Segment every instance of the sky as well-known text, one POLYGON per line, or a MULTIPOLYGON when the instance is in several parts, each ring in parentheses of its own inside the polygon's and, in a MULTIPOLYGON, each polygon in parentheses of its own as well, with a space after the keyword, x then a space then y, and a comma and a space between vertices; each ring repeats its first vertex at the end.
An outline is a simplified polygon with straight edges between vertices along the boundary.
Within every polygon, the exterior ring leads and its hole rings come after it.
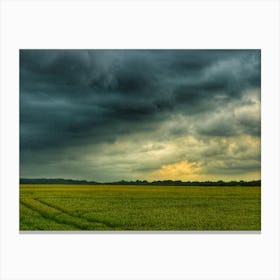
POLYGON ((260 131, 261 127, 261 50, 20 50, 20 178, 52 178, 81 179, 105 182, 124 180, 180 180, 184 181, 231 180, 259 180, 261 173, 260 131))

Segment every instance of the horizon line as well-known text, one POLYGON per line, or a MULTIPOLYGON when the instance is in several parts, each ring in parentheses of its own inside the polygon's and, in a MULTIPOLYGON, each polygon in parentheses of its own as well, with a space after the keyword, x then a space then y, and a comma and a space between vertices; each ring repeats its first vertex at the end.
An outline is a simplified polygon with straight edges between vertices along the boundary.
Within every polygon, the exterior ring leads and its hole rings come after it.
POLYGON ((109 181, 101 182, 92 180, 80 179, 74 179, 66 178, 68 179, 62 178, 48 178, 44 177, 38 178, 18 178, 21 180, 57 180, 74 181, 92 183, 106 184, 109 183, 116 183, 127 182, 125 183, 134 182, 143 182, 147 183, 160 182, 169 182, 188 183, 192 183, 196 182, 203 183, 211 183, 222 182, 226 183, 235 182, 245 182, 243 183, 261 181, 261 179, 247 180, 242 180, 244 179, 226 181, 222 180, 211 180, 201 181, 197 180, 183 181, 178 179, 178 180, 167 179, 165 180, 157 180, 149 181, 145 179, 141 180, 140 179, 132 180, 125 180, 123 179, 115 181, 109 181))

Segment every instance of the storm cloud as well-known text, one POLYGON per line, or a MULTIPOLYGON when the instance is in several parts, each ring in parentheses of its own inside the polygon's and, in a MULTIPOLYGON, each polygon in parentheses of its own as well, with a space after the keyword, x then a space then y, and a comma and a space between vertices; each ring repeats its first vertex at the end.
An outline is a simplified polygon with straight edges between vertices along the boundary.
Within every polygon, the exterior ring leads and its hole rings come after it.
POLYGON ((106 181, 125 179, 148 179, 165 165, 170 169, 174 163, 185 161, 190 165, 198 163, 205 178, 230 178, 233 173, 243 179, 249 174, 260 174, 260 50, 20 50, 20 139, 21 177, 54 177, 77 178, 106 181), (228 152, 234 142, 236 152, 250 150, 250 144, 255 143, 254 159, 244 157, 238 158, 228 152), (213 145, 222 141, 226 146, 222 154, 211 151, 213 145), (179 143, 189 142, 184 148, 179 143), (213 143, 207 149, 207 143, 213 143))

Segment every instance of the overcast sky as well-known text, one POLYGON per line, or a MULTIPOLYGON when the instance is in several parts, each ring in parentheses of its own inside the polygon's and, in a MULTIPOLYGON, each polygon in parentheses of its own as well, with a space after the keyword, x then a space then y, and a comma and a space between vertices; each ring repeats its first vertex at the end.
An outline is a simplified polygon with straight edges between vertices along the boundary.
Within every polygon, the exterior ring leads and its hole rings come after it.
POLYGON ((254 50, 71 50, 20 50, 20 174, 22 178, 61 178, 84 179, 105 182, 120 180, 207 180, 249 180, 260 179, 260 50, 254 50))

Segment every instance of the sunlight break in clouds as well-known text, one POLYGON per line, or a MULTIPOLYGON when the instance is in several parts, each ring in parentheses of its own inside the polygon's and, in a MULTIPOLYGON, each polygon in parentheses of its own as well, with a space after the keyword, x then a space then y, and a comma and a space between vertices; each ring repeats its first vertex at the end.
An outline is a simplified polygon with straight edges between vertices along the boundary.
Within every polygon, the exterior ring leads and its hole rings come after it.
POLYGON ((182 160, 182 161, 171 164, 163 165, 160 169, 153 171, 149 177, 153 180, 180 180, 185 181, 202 180, 203 175, 202 173, 201 164, 197 162, 193 162, 191 163, 186 160, 182 160))

